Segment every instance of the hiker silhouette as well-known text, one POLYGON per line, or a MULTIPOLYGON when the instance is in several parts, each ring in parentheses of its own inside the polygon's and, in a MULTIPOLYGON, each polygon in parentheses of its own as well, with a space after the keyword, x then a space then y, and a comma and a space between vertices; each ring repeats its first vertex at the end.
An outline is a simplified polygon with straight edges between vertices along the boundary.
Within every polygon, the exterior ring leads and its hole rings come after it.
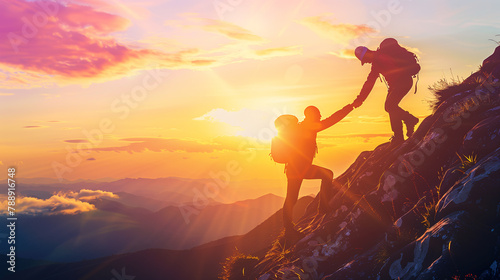
POLYGON ((363 46, 357 47, 355 51, 356 57, 363 63, 372 63, 371 70, 358 96, 352 105, 356 108, 361 106, 371 91, 379 75, 382 74, 387 82, 388 90, 388 94, 385 103, 385 110, 389 113, 391 128, 394 133, 391 142, 394 145, 404 142, 403 129, 403 121, 406 125, 408 138, 412 135, 415 127, 419 120, 417 117, 399 107, 400 102, 413 86, 413 78, 420 70, 420 66, 417 62, 416 56, 399 45, 399 44, 394 38, 387 38, 381 42, 380 46, 375 52, 363 46))
POLYGON ((287 193, 283 208, 283 219, 285 230, 285 234, 288 236, 298 233, 293 224, 293 208, 297 201, 301 185, 304 179, 321 179, 321 185, 319 194, 320 198, 318 209, 319 213, 325 213, 328 209, 328 202, 329 194, 332 189, 333 172, 329 169, 312 164, 314 158, 318 150, 316 141, 317 133, 330 127, 340 121, 354 109, 351 103, 322 121, 319 109, 313 106, 307 107, 304 112, 305 118, 302 122, 298 123, 292 128, 293 132, 289 137, 288 143, 291 147, 288 152, 288 156, 285 167, 285 172, 287 179, 287 193))

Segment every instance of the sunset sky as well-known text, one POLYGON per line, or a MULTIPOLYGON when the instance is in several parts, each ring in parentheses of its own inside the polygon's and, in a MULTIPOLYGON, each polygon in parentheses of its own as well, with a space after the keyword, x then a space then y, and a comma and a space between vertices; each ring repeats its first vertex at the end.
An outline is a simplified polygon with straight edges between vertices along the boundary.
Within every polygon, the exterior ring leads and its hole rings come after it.
MULTIPOLYGON (((114 0, 48 1, 0 0, 0 79, 0 109, 2 138, 0 142, 0 165, 5 167, 0 179, 6 179, 8 167, 17 167, 17 178, 49 177, 69 180, 136 177, 153 178, 165 177, 208 178, 221 172, 228 172, 234 181, 257 179, 284 179, 283 166, 272 162, 268 156, 274 127, 272 123, 279 114, 288 113, 303 118, 303 108, 316 104, 325 118, 353 101, 358 93, 370 69, 369 65, 362 66, 352 55, 354 48, 360 44, 375 49, 383 38, 392 37, 418 54, 422 68, 417 94, 410 93, 400 105, 422 119, 431 113, 428 102, 433 98, 427 87, 442 78, 465 77, 477 70, 483 59, 490 55, 500 39, 499 1, 400 1, 226 0, 206 1, 114 0)), ((364 105, 352 112, 345 120, 320 134, 318 139, 319 149, 316 164, 331 168, 337 177, 364 150, 370 150, 387 141, 392 134, 383 105, 387 89, 384 83, 378 82, 364 105)))

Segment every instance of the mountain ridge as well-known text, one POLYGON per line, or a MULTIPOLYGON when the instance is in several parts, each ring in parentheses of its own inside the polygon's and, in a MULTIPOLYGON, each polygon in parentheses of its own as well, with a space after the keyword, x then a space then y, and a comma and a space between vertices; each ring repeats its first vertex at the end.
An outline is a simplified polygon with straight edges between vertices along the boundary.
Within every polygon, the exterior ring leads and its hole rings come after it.
MULTIPOLYGON (((95 279, 110 279, 114 276, 113 271, 124 277, 134 277, 151 280, 180 279, 200 280, 205 279, 216 279, 221 273, 221 263, 236 252, 243 252, 247 254, 261 254, 271 247, 271 242, 282 232, 282 210, 280 209, 271 216, 249 232, 243 235, 226 237, 186 250, 148 249, 135 252, 70 263, 56 263, 42 264, 17 271, 15 276, 4 271, 0 272, 0 276, 6 276, 2 279, 28 280, 35 279, 65 280, 70 279, 86 280, 95 279), (262 241, 264 236, 269 242, 254 243, 255 239, 262 241)), ((314 198, 308 197, 301 197, 297 203, 295 210, 296 221, 304 214, 307 207, 314 198)), ((4 256, 0 256, 0 260, 3 260, 4 256)), ((26 262, 21 259, 21 263, 26 262)))
POLYGON ((96 210, 70 215, 18 215, 23 222, 23 230, 18 232, 16 238, 19 243, 24 245, 17 248, 17 253, 25 258, 42 259, 53 261, 75 261, 140 250, 150 248, 159 248, 177 250, 187 249, 222 237, 243 234, 249 231, 280 209, 284 198, 270 194, 256 199, 251 199, 229 204, 209 204, 202 208, 195 208, 199 212, 192 213, 188 216, 183 216, 180 208, 175 206, 168 206, 154 212, 143 208, 127 206, 117 201, 102 198, 87 201, 96 206, 96 210), (37 232, 37 239, 32 238, 33 232, 37 232))

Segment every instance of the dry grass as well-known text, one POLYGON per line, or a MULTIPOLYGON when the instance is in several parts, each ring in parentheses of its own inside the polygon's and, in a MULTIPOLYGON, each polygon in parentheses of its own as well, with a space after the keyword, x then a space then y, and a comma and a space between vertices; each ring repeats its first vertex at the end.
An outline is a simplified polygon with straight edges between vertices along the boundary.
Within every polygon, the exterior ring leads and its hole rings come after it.
POLYGON ((468 156, 466 155, 460 156, 458 153, 457 155, 459 158, 461 163, 455 171, 461 172, 463 174, 472 167, 477 164, 477 155, 473 153, 472 154, 468 156))
POLYGON ((458 77, 454 78, 452 74, 452 79, 443 78, 436 82, 432 85, 427 88, 434 94, 434 99, 429 102, 431 107, 434 111, 445 101, 452 96, 458 93, 474 89, 479 85, 480 85, 480 81, 473 80, 466 83, 464 83, 464 79, 458 77))
POLYGON ((248 255, 243 254, 237 251, 234 255, 226 259, 226 260, 222 265, 223 269, 221 275, 218 279, 225 280, 239 280, 250 279, 249 275, 251 271, 259 261, 259 258, 254 256, 248 255))

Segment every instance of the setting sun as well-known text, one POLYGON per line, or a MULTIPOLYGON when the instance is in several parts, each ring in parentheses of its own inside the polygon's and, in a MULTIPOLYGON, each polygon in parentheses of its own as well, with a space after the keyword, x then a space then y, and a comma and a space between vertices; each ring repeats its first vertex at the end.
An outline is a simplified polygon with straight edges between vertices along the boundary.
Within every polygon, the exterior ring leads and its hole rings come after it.
POLYGON ((244 108, 238 111, 228 111, 218 108, 219 109, 214 109, 200 117, 194 119, 197 120, 223 123, 231 126, 234 131, 232 135, 237 136, 251 137, 263 142, 269 142, 277 133, 277 132, 274 126, 274 120, 279 116, 280 112, 264 111, 255 110, 244 108))

